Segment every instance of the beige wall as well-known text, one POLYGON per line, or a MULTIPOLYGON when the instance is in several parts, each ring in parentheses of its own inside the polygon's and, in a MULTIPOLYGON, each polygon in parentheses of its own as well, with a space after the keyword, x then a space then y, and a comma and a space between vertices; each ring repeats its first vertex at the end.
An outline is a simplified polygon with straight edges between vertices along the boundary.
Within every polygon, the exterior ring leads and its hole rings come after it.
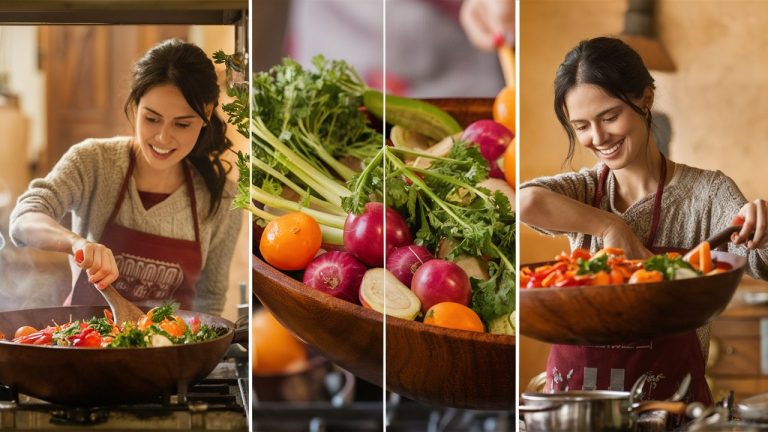
MULTIPOLYGON (((676 72, 651 71, 657 83, 655 108, 670 117, 672 128, 670 155, 673 160, 693 166, 721 170, 734 179, 748 199, 768 198, 768 171, 764 167, 768 160, 768 38, 764 28, 768 20, 768 1, 657 0, 658 35, 676 66, 676 72)), ((555 118, 552 106, 554 73, 566 52, 582 39, 597 36, 618 34, 622 29, 626 2, 622 0, 521 0, 519 52, 520 60, 520 181, 559 172, 567 150, 567 137, 555 118)), ((550 239, 523 228, 520 235, 521 263, 545 260, 569 246, 563 239, 550 239)), ((547 346, 523 337, 520 344, 520 375, 521 391, 533 374, 544 370, 547 346)), ((577 150, 573 168, 593 165, 595 160, 593 156, 577 150)))
MULTIPOLYGON (((250 271, 250 263, 251 255, 249 246, 250 230, 250 218, 247 212, 239 210, 234 210, 242 213, 243 223, 238 237, 231 240, 236 243, 233 258, 230 269, 230 281, 226 304, 222 316, 233 321, 237 320, 237 306, 240 301, 240 284, 244 283, 248 286, 250 271)), ((192 26, 190 33, 190 40, 199 45, 207 53, 211 54, 218 50, 222 50, 226 53, 233 53, 235 48, 235 34, 233 26, 192 26)), ((233 141, 235 151, 249 152, 249 141, 240 135, 232 125, 228 125, 227 135, 233 141)), ((231 153, 229 159, 233 164, 233 168, 229 176, 233 181, 237 181, 237 170, 234 163, 235 159, 231 153)), ((216 65, 222 83, 226 82, 224 65, 216 65)), ((221 104, 231 101, 222 90, 221 104)), ((245 297, 246 303, 250 298, 250 290, 246 289, 245 297)), ((221 117, 226 119, 226 114, 220 112, 221 117)))

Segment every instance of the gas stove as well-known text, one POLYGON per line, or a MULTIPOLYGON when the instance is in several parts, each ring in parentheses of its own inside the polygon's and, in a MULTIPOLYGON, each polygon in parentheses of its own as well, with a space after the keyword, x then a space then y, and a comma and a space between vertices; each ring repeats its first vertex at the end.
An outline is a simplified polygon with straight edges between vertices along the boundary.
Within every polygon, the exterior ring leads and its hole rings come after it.
POLYGON ((255 393, 252 414, 252 432, 291 432, 298 431, 321 432, 380 432, 386 430, 390 432, 509 432, 515 430, 516 424, 514 411, 495 412, 491 411, 475 411, 441 407, 427 405, 389 393, 385 410, 383 409, 382 392, 381 388, 355 378, 355 394, 350 398, 342 392, 327 400, 297 403, 293 402, 257 402, 255 393))
POLYGON ((76 407, 53 404, 18 393, 11 388, 0 386, 0 430, 37 431, 85 430, 96 429, 103 431, 146 430, 162 430, 166 431, 191 430, 248 431, 247 413, 249 384, 247 374, 243 375, 241 360, 236 358, 225 358, 206 379, 190 387, 181 385, 176 393, 140 403, 110 406, 76 407))

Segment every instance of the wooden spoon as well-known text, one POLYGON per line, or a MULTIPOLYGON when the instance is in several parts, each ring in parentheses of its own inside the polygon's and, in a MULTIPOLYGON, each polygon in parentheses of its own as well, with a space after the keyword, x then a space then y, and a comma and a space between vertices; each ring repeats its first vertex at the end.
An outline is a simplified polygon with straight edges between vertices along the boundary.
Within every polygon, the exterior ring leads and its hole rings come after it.
MULTIPOLYGON (((136 323, 146 316, 136 305, 126 299, 111 285, 101 289, 96 289, 102 294, 109 305, 112 312, 114 323, 120 325, 126 322, 136 323)), ((83 250, 80 249, 75 252, 75 260, 79 265, 83 260, 83 250)))
POLYGON ((111 285, 110 285, 105 288, 99 290, 109 305, 112 312, 115 324, 120 325, 126 322, 137 323, 138 321, 146 316, 137 306, 125 298, 111 285))

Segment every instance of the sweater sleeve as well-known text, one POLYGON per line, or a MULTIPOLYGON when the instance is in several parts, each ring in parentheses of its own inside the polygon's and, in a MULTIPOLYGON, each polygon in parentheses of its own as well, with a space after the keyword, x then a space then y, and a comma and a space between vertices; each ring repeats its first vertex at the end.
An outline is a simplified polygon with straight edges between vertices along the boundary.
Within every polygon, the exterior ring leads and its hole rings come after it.
POLYGON ((88 206, 91 200, 89 198, 94 187, 94 174, 96 170, 92 167, 91 161, 98 161, 98 155, 94 153, 92 143, 86 142, 73 146, 65 153, 46 177, 33 180, 27 190, 18 198, 17 203, 10 216, 10 227, 11 239, 16 246, 26 246, 15 234, 19 217, 28 213, 43 213, 60 222, 68 211, 77 211, 88 206))
MULTIPOLYGON (((591 205, 597 186, 597 175, 595 169, 590 169, 584 168, 577 172, 571 172, 545 177, 536 178, 525 182, 520 185, 520 190, 529 187, 541 187, 583 203, 591 205)), ((567 233, 559 231, 542 229, 534 226, 527 225, 539 233, 551 236, 567 234, 572 237, 577 233, 567 233)))
POLYGON ((229 271, 237 239, 242 223, 242 212, 231 209, 232 199, 228 198, 223 200, 215 216, 214 227, 201 276, 197 284, 197 292, 194 309, 206 313, 220 315, 224 309, 229 283, 229 271))
MULTIPOLYGON (((732 179, 718 171, 718 175, 713 182, 712 189, 713 204, 712 209, 712 233, 718 232, 728 227, 731 223, 732 219, 747 202, 745 197, 732 179)), ((753 278, 768 280, 768 249, 749 250, 745 245, 735 245, 728 243, 728 252, 747 257, 747 266, 746 273, 753 278)))

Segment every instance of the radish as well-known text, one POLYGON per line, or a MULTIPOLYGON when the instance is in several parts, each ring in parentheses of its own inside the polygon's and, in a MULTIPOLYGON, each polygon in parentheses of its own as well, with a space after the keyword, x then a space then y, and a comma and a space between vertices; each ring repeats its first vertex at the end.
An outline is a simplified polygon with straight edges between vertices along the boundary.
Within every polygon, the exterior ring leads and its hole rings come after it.
POLYGON ((485 119, 476 121, 469 125, 464 131, 461 138, 478 145, 481 155, 488 161, 490 178, 491 177, 504 179, 504 175, 498 165, 497 160, 503 155, 506 148, 514 137, 513 133, 503 125, 492 120, 485 119))
POLYGON ((350 253, 338 251, 331 251, 318 256, 306 267, 303 278, 303 283, 313 288, 335 297, 358 304, 360 286, 367 267, 350 253))
POLYGON ((365 204, 363 213, 359 215, 349 214, 346 219, 344 227, 343 241, 346 249, 364 263, 372 267, 384 267, 385 247, 387 252, 397 247, 407 245, 413 242, 412 236, 404 219, 394 210, 385 207, 383 203, 377 202, 370 202, 365 204), (386 230, 383 222, 386 216, 386 230))
POLYGON ((410 287, 413 275, 420 266, 426 262, 434 258, 425 247, 415 245, 410 245, 397 248, 393 250, 387 255, 386 264, 386 268, 401 282, 406 286, 410 287))
POLYGON ((464 270, 453 262, 439 259, 433 259, 423 264, 414 274, 411 289, 420 300, 422 304, 422 311, 425 312, 435 304, 443 302, 453 302, 468 306, 471 298, 471 286, 469 278, 464 270))
POLYGON ((385 269, 381 268, 374 268, 367 271, 363 278, 360 290, 360 301, 363 306, 394 317, 410 320, 416 319, 421 309, 421 304, 417 296, 397 279, 392 273, 385 269), (386 311, 384 305, 384 299, 386 295, 386 311))

